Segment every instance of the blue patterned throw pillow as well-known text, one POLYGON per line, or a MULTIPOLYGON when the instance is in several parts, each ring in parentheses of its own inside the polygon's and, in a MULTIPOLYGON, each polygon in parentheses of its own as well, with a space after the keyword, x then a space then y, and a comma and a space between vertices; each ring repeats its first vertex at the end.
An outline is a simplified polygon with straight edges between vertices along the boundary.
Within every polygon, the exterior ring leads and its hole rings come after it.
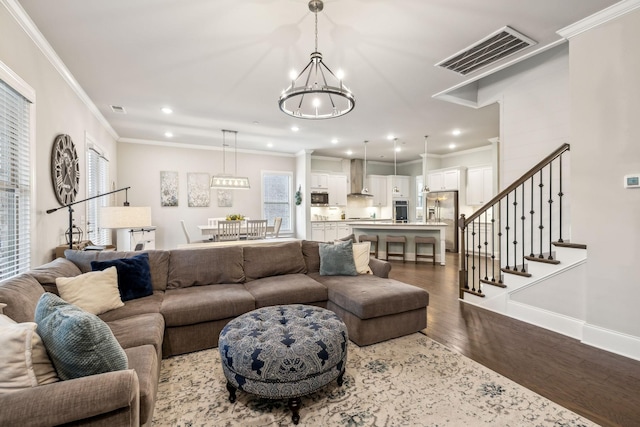
POLYGON ((117 341, 108 325, 95 315, 87 312, 74 305, 68 303, 52 293, 45 292, 40 298, 36 307, 35 318, 37 325, 37 332, 43 340, 45 347, 60 378, 65 380, 114 371, 128 369, 128 361, 125 352, 117 341))
POLYGON ((335 276, 339 275, 348 276, 358 276, 355 264, 353 253, 353 242, 350 240, 342 242, 337 242, 334 244, 319 243, 320 267, 319 272, 321 276, 335 276))
POLYGON ((120 292, 121 300, 126 301, 151 295, 153 294, 148 253, 142 253, 133 257, 102 261, 92 261, 91 266, 93 271, 100 271, 110 267, 115 266, 117 270, 118 282, 118 287, 120 292))

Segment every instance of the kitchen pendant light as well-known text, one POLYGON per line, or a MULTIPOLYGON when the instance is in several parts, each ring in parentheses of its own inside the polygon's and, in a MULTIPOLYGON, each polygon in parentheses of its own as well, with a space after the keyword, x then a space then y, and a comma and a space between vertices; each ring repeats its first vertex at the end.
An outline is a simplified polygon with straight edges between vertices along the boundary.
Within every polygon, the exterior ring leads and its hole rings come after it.
POLYGON ((227 130, 222 130, 223 134, 223 174, 211 176, 210 184, 210 189, 250 189, 250 185, 248 177, 240 177, 236 176, 237 172, 237 131, 227 130), (235 152, 234 156, 235 160, 235 175, 230 175, 226 174, 226 156, 225 147, 227 146, 226 139, 226 133, 233 133, 235 142, 234 145, 235 152))
POLYGON ((430 190, 428 185, 427 164, 427 141, 428 135, 425 135, 424 140, 425 147, 424 156, 423 177, 423 184, 422 192, 423 194, 427 194, 430 190))
MULTIPOLYGON (((394 184, 397 178, 397 138, 394 138, 394 179, 393 177, 394 182, 394 184)), ((393 188, 392 193, 396 194, 400 193, 400 191, 397 185, 397 184, 393 186, 393 188)))
POLYGON ((366 185, 366 181, 367 161, 367 145, 368 141, 366 139, 364 142, 364 158, 363 179, 363 187, 361 191, 362 195, 368 196, 369 194, 369 190, 366 185))
POLYGON ((294 73, 291 77, 291 85, 283 91, 278 101, 279 107, 284 113, 296 118, 317 120, 339 117, 348 113, 355 107, 355 99, 352 93, 343 83, 341 73, 337 76, 325 65, 322 59, 322 55, 318 50, 318 12, 323 11, 323 2, 319 0, 311 0, 308 4, 309 10, 315 14, 315 50, 311 54, 310 62, 306 66, 296 77, 294 73))

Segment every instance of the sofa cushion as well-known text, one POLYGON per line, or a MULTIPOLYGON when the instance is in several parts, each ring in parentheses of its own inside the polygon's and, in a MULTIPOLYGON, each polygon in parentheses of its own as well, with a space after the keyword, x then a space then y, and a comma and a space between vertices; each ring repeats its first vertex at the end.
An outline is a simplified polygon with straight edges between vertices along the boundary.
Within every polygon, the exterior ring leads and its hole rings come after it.
POLYGON ((155 291, 152 295, 145 297, 131 300, 124 302, 124 306, 120 308, 108 311, 99 315, 100 318, 107 323, 112 321, 149 313, 159 313, 164 296, 164 291, 155 291))
POLYGON ((123 349, 144 345, 153 345, 160 359, 162 355, 161 351, 165 325, 163 316, 158 313, 149 313, 108 322, 107 324, 123 349))
POLYGON ((327 276, 343 275, 348 276, 354 276, 358 274, 355 265, 353 251, 353 244, 351 240, 333 244, 321 243, 319 247, 320 261, 320 275, 327 276))
POLYGON ((122 301, 126 301, 151 295, 153 291, 150 272, 149 257, 148 253, 141 253, 130 258, 125 258, 101 261, 92 261, 91 266, 94 271, 100 271, 112 267, 116 267, 117 271, 117 283, 120 293, 122 301))
POLYGON ((110 267, 103 271, 90 272, 71 277, 58 277, 56 280, 56 286, 62 299, 81 308, 86 311, 93 314, 99 314, 124 306, 124 304, 121 299, 118 287, 118 276, 116 267, 110 267))
POLYGON ((45 291, 38 281, 28 273, 24 273, 4 281, 0 283, 0 303, 8 304, 2 312, 17 322, 30 322, 34 321, 35 310, 40 297, 45 291))
POLYGON ((316 272, 309 276, 328 287, 328 297, 330 301, 355 315, 361 319, 368 319, 418 309, 428 306, 429 300, 428 292, 418 287, 391 279, 382 278, 372 275, 344 276, 321 276, 316 272))
POLYGON ((22 389, 55 382, 59 380, 43 343, 36 331, 37 324, 33 322, 17 323, 5 315, 0 314, 0 394, 16 391, 22 389))
POLYGON ((307 273, 311 273, 318 272, 320 267, 320 263, 319 246, 320 242, 314 241, 303 240, 301 244, 303 256, 307 270, 307 273))
POLYGON ((64 380, 82 377, 111 371, 127 369, 127 361, 126 354, 115 338, 108 326, 96 316, 66 302, 54 294, 44 292, 37 305, 35 315, 35 320, 38 325, 37 330, 42 339, 60 378, 64 380))
POLYGON ((57 258, 50 262, 34 268, 28 271, 43 287, 46 291, 58 294, 56 283, 56 278, 61 277, 73 277, 81 274, 82 272, 74 263, 65 258, 57 258))
POLYGON ((253 296, 256 302, 256 308, 275 305, 281 305, 298 303, 302 304, 327 301, 328 295, 327 288, 323 285, 303 274, 289 274, 262 278, 246 283, 245 286, 253 296))
POLYGON ((261 278, 287 274, 306 273, 307 271, 299 240, 284 243, 269 245, 250 245, 242 247, 244 262, 244 270, 247 282, 261 278))
POLYGON ((167 289, 175 289, 193 286, 208 285, 226 283, 244 283, 245 276, 242 263, 242 248, 238 246, 231 247, 221 247, 190 249, 179 249, 170 251, 170 258, 167 285, 167 289))
POLYGON ((167 280, 169 260, 169 251, 157 250, 150 250, 142 252, 138 251, 79 251, 67 249, 65 252, 65 257, 77 265, 80 270, 84 273, 92 271, 91 261, 102 261, 133 257, 144 253, 148 253, 151 279, 153 290, 165 290, 167 287, 167 280))
POLYGON ((255 300, 242 284, 221 284, 213 286, 201 286, 177 289, 170 289, 166 292, 161 309, 167 327, 182 326, 235 317, 248 311, 255 309, 255 300))

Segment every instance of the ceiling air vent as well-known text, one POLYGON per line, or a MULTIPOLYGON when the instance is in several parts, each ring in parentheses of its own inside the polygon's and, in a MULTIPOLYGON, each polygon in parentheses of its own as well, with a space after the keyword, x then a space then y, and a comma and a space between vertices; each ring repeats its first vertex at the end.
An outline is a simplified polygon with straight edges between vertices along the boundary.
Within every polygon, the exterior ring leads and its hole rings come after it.
POLYGON ((434 65, 451 70, 463 75, 466 75, 474 71, 488 66, 525 48, 535 45, 537 42, 529 38, 509 27, 505 26, 476 43, 434 65))
POLYGON ((115 113, 126 114, 126 111, 124 107, 115 105, 110 105, 111 110, 115 113))

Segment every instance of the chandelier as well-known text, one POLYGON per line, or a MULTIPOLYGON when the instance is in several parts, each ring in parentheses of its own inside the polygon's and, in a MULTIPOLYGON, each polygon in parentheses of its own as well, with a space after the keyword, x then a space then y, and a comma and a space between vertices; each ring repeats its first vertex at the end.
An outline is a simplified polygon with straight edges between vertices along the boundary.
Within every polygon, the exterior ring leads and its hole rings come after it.
POLYGON ((305 119, 325 119, 339 117, 348 113, 355 107, 355 99, 352 93, 343 83, 341 72, 336 76, 325 64, 322 59, 322 55, 318 50, 318 12, 323 11, 323 0, 311 0, 308 4, 309 10, 315 14, 315 50, 310 56, 310 61, 298 75, 292 74, 291 83, 287 89, 283 91, 278 101, 280 110, 293 117, 305 119))
POLYGON ((210 188, 215 189, 250 189, 250 186, 248 177, 239 177, 235 175, 230 175, 226 174, 226 160, 225 147, 227 146, 226 139, 226 133, 233 133, 235 142, 234 146, 235 152, 235 172, 237 175, 237 131, 227 130, 222 130, 223 134, 223 173, 220 175, 213 175, 210 181, 210 188))

